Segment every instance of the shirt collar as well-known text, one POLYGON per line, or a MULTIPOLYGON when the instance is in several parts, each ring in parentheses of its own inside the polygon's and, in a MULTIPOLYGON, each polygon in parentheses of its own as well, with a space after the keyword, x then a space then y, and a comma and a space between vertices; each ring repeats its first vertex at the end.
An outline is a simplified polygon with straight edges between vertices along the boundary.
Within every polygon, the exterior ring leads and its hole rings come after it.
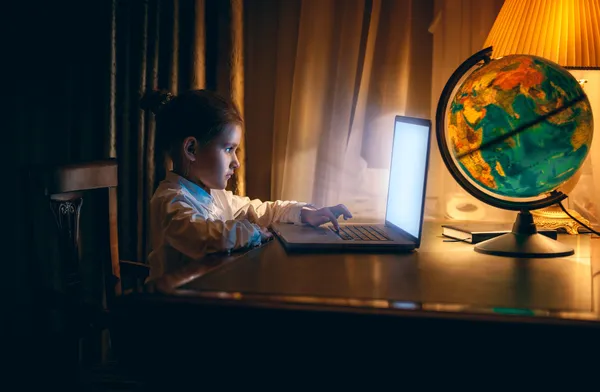
POLYGON ((177 183, 190 192, 196 199, 200 200, 204 199, 208 199, 212 201, 212 195, 204 190, 203 188, 196 184, 173 172, 169 171, 166 175, 166 180, 170 182, 177 183))

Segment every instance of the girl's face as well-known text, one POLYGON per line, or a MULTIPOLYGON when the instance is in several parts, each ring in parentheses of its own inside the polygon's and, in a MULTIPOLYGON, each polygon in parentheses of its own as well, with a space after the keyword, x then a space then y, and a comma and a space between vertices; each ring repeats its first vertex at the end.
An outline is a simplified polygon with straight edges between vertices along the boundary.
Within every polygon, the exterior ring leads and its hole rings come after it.
POLYGON ((188 155, 191 161, 189 176, 191 180, 198 182, 210 189, 225 189, 228 181, 240 165, 236 153, 242 137, 242 131, 240 125, 227 125, 219 135, 208 144, 200 149, 194 150, 193 158, 188 155))

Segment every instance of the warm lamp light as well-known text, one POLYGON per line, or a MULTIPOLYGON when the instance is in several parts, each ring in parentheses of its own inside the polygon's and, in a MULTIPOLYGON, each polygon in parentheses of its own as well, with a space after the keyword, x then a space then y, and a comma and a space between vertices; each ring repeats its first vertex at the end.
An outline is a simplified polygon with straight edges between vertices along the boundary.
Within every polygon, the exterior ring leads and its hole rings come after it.
POLYGON ((499 13, 483 47, 493 46, 493 57, 499 57, 511 54, 526 54, 539 56, 552 61, 568 69, 600 69, 600 0, 506 0, 499 13))
MULTIPOLYGON (((584 72, 598 73, 600 69, 600 0, 506 0, 503 5, 492 27, 483 47, 493 47, 492 57, 497 58, 511 54, 527 54, 546 58, 570 70, 583 86, 590 79, 599 80, 596 76, 589 78, 584 72)), ((580 226, 569 217, 558 207, 554 206, 531 212, 538 227, 557 229, 563 229, 572 234, 577 234, 580 226)), ((600 102, 593 102, 596 98, 590 95, 590 90, 600 90, 600 85, 590 85, 585 88, 594 113, 600 113, 600 102)), ((596 149, 592 148, 598 157, 592 157, 596 168, 600 168, 600 146, 595 141, 596 149)), ((589 222, 575 211, 568 211, 589 227, 589 222)), ((567 184, 570 189, 574 188, 579 175, 567 184)), ((595 138, 600 140, 599 127, 595 125, 595 138)), ((596 191, 600 191, 600 184, 596 181, 596 191)))

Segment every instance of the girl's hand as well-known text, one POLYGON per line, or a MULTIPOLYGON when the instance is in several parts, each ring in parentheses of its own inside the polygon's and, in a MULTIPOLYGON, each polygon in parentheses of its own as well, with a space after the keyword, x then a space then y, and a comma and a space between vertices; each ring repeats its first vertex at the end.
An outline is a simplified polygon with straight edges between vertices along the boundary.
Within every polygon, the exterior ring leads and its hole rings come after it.
POLYGON ((261 227, 260 229, 261 239, 261 243, 263 243, 267 242, 272 239, 273 235, 270 231, 266 228, 261 227))
POLYGON ((308 224, 316 227, 328 222, 331 222, 335 230, 339 230, 339 226, 337 218, 343 214, 344 220, 352 218, 352 215, 345 205, 340 204, 332 207, 326 207, 319 209, 303 208, 301 212, 301 221, 308 224))

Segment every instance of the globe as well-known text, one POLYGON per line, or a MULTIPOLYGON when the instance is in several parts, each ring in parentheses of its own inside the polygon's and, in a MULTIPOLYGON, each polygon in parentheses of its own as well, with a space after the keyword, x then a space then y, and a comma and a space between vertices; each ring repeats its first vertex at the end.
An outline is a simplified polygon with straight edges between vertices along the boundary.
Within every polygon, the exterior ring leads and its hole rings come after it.
MULTIPOLYGON (((561 187, 578 173, 590 150, 593 134, 593 117, 589 101, 579 82, 565 69, 552 61, 536 56, 520 54, 510 55, 495 59, 491 58, 492 48, 486 48, 467 59, 454 73, 448 81, 439 100, 436 116, 437 141, 444 163, 457 182, 468 192, 480 200, 496 207, 524 212, 521 219, 531 210, 550 206, 568 197, 561 191, 561 187)), ((536 233, 534 226, 521 233, 531 235, 536 233)), ((528 215, 526 221, 535 226, 528 215)))
POLYGON ((524 55, 510 55, 493 61, 470 74, 462 84, 452 99, 448 112, 447 129, 449 142, 453 152, 464 172, 479 185, 492 193, 510 197, 533 197, 554 190, 571 177, 582 166, 591 145, 593 129, 591 108, 588 99, 576 100, 585 95, 577 80, 567 71, 553 62, 539 57, 524 55), (506 136, 511 130, 530 123, 534 123, 518 134, 506 136), (550 111, 565 108, 555 115, 536 122, 550 111), (494 140, 498 143, 488 143, 486 148, 480 149, 483 143, 494 140))

